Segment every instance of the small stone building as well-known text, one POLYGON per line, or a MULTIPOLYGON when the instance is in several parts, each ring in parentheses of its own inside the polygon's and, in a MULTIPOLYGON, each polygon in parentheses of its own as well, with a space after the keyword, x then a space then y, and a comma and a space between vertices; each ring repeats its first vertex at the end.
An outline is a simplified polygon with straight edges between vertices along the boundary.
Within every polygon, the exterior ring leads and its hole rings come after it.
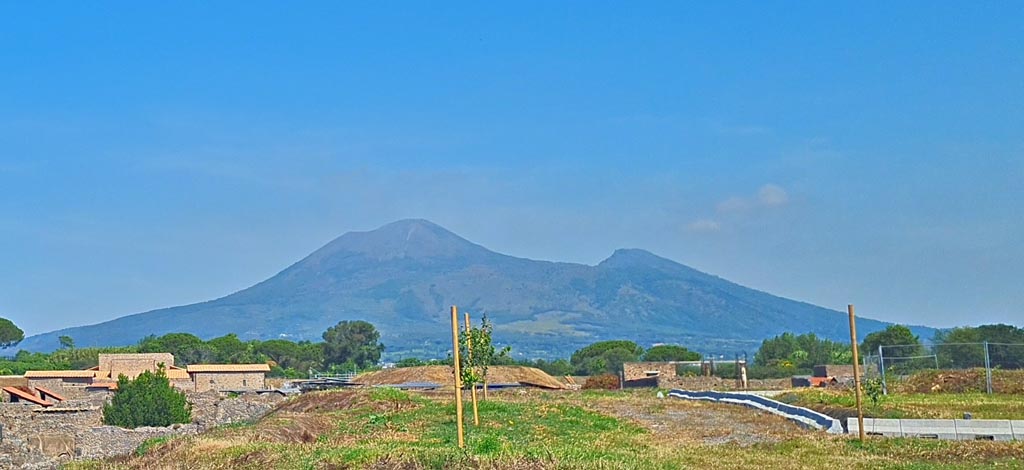
POLYGON ((117 380, 120 375, 124 375, 132 380, 144 371, 156 371, 161 364, 166 369, 172 369, 174 365, 174 356, 169 353, 128 353, 124 354, 99 354, 99 366, 92 369, 99 372, 98 376, 117 380))
MULTIPOLYGON (((26 371, 24 375, 29 387, 43 387, 51 389, 65 389, 63 390, 75 389, 84 391, 85 387, 91 384, 95 376, 95 371, 89 370, 56 370, 54 371, 26 371)), ((76 395, 72 392, 72 396, 76 395)))
POLYGON ((212 390, 221 391, 236 391, 264 389, 266 387, 265 378, 270 369, 269 365, 265 364, 200 364, 187 366, 187 372, 191 377, 194 384, 194 391, 201 392, 212 390))
POLYGON ((623 369, 624 379, 627 381, 642 379, 653 377, 673 377, 677 376, 677 362, 627 362, 623 364, 623 369))
POLYGON ((143 354, 99 354, 99 365, 85 370, 41 371, 27 371, 24 376, 30 386, 64 390, 76 398, 88 392, 106 393, 115 389, 118 378, 122 375, 132 379, 146 371, 155 372, 162 366, 172 386, 182 390, 203 392, 208 390, 229 391, 256 390, 265 388, 265 377, 271 368, 266 364, 211 364, 191 365, 186 368, 174 367, 174 356, 168 353, 145 353, 143 354))

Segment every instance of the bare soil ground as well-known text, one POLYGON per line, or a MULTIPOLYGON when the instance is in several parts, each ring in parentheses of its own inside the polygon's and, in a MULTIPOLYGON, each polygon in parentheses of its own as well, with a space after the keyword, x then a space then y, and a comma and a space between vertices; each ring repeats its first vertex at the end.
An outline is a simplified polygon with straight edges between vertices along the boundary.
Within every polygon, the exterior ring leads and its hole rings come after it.
POLYGON ((703 402, 687 401, 668 397, 659 399, 654 390, 635 390, 629 391, 568 393, 562 392, 553 393, 529 391, 520 394, 522 400, 562 402, 575 405, 614 417, 628 420, 650 430, 655 438, 666 442, 712 444, 734 444, 745 446, 759 443, 776 442, 795 437, 812 435, 821 433, 805 429, 779 416, 741 406, 703 402))
MULTIPOLYGON (((968 369, 964 370, 934 370, 919 372, 902 381, 894 381, 893 389, 900 393, 959 393, 982 392, 986 391, 986 377, 984 369, 968 369)), ((1009 394, 1024 394, 1024 370, 994 370, 992 374, 993 390, 998 393, 1009 394)))

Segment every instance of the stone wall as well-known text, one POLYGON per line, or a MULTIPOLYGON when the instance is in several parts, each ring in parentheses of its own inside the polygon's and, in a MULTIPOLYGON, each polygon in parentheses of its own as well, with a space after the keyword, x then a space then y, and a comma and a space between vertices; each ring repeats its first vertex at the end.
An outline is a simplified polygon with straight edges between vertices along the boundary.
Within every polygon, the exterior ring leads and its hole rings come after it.
POLYGON ((188 392, 195 392, 195 384, 192 379, 172 379, 174 380, 169 380, 170 384, 177 389, 188 392))
POLYGON ((153 371, 157 370, 158 364, 162 364, 166 367, 174 366, 174 358, 172 354, 168 353, 141 353, 137 354, 99 354, 99 371, 108 371, 111 373, 110 377, 116 380, 119 375, 123 374, 130 378, 134 378, 140 373, 148 370, 153 371))
POLYGON ((654 376, 661 377, 677 377, 676 364, 665 362, 628 362, 623 364, 623 370, 626 381, 645 378, 654 376))
POLYGON ((265 373, 261 372, 191 372, 195 386, 195 391, 200 393, 212 390, 220 391, 225 390, 255 390, 265 388, 265 373))
POLYGON ((84 398, 87 392, 85 388, 92 380, 88 378, 30 378, 28 381, 30 387, 43 387, 63 396, 68 399, 77 399, 84 398))
MULTIPOLYGON (((658 388, 689 390, 694 391, 703 391, 708 390, 725 391, 742 390, 742 387, 738 387, 738 380, 734 379, 725 379, 717 377, 680 377, 659 377, 658 382, 658 388)), ((783 379, 763 379, 765 380, 752 379, 748 380, 748 385, 747 390, 782 390, 791 388, 790 379, 787 378, 783 379)))
POLYGON ((21 404, 0 404, 0 423, 3 427, 3 439, 0 443, 0 469, 19 468, 54 469, 68 459, 96 459, 128 454, 134 450, 145 440, 160 436, 193 434, 221 424, 259 419, 283 399, 279 394, 257 395, 253 393, 230 398, 215 392, 202 394, 189 393, 188 398, 193 407, 193 423, 160 428, 140 428, 131 430, 102 425, 102 406, 107 398, 106 394, 92 396, 79 400, 69 400, 40 412, 37 406, 21 404), (71 456, 66 456, 69 444, 73 451, 71 456))

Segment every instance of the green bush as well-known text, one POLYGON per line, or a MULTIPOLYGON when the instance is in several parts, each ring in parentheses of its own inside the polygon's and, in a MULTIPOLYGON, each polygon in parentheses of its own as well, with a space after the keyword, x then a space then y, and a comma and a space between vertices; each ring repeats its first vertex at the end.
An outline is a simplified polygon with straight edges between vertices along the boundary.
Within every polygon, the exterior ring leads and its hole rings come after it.
POLYGON ((145 371, 132 381, 122 374, 118 379, 118 388, 110 403, 103 407, 103 420, 104 424, 130 428, 145 426, 167 426, 178 423, 187 423, 191 421, 191 405, 187 402, 185 393, 172 388, 162 365, 157 372, 145 371))
POLYGON ((871 400, 873 404, 877 406, 883 397, 884 397, 882 383, 880 379, 875 378, 873 379, 868 379, 863 381, 863 389, 867 397, 871 400))

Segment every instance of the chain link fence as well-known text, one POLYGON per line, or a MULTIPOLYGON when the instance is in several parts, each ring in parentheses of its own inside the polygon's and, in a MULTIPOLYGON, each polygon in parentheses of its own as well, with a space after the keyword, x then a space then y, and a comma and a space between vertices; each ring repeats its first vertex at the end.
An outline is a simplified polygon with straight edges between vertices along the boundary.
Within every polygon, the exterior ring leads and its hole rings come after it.
POLYGON ((901 345, 881 346, 875 351, 864 351, 862 364, 864 372, 864 380, 880 380, 884 392, 925 393, 943 391, 947 392, 1024 393, 1024 344, 994 343, 947 343, 927 345, 901 345))

